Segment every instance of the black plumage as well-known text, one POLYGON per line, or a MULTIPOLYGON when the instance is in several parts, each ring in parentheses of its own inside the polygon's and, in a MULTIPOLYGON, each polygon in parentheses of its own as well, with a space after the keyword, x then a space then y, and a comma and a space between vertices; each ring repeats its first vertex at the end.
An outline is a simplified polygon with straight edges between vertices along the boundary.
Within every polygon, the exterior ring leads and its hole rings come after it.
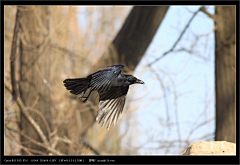
POLYGON ((84 78, 69 79, 65 79, 63 82, 65 87, 73 94, 82 96, 80 98, 85 98, 84 102, 86 102, 91 94, 92 91, 97 91, 99 95, 99 108, 98 115, 96 119, 98 121, 99 119, 99 125, 102 121, 102 128, 106 124, 109 119, 108 129, 110 128, 111 124, 115 125, 117 120, 120 113, 122 113, 126 98, 127 93, 130 85, 138 83, 139 84, 144 84, 144 82, 131 75, 127 75, 122 73, 121 72, 124 67, 123 65, 114 65, 98 71, 84 78))

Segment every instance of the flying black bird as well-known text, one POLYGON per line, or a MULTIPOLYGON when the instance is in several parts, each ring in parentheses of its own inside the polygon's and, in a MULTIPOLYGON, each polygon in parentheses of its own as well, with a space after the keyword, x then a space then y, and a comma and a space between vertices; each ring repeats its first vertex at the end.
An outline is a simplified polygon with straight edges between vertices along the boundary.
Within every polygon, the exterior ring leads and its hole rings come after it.
POLYGON ((144 84, 144 82, 131 75, 127 75, 120 73, 124 67, 123 65, 113 65, 101 70, 94 73, 84 78, 69 79, 65 79, 63 82, 67 90, 70 90, 70 93, 81 96, 81 98, 86 98, 83 102, 87 101, 92 91, 97 91, 99 95, 99 108, 98 115, 96 119, 98 121, 99 119, 99 125, 102 121, 102 128, 106 124, 109 119, 109 123, 107 128, 108 130, 113 122, 114 127, 120 113, 122 113, 126 98, 127 93, 130 85, 135 84, 144 84))

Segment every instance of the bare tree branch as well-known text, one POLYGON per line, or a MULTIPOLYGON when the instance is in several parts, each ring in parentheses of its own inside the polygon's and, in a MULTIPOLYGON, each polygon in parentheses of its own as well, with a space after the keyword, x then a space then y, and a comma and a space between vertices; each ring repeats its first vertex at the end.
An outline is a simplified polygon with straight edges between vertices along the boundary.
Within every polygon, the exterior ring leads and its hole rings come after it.
POLYGON ((84 140, 82 140, 83 144, 93 151, 96 155, 100 155, 99 151, 98 151, 92 147, 89 143, 84 140))
POLYGON ((197 125, 193 128, 191 129, 187 138, 188 140, 190 137, 193 133, 195 131, 202 126, 207 124, 215 120, 214 119, 213 117, 212 119, 206 120, 208 121, 203 121, 203 122, 197 125))
POLYGON ((169 125, 170 127, 170 119, 169 110, 167 98, 167 94, 166 89, 162 80, 157 72, 150 66, 149 68, 151 72, 155 75, 160 84, 161 88, 162 88, 163 92, 164 101, 166 109, 167 121, 167 125, 169 128, 169 130, 170 132, 170 128, 169 125))
MULTIPOLYGON (((35 144, 45 148, 49 150, 51 152, 58 155, 62 155, 63 154, 54 149, 59 141, 62 141, 69 144, 73 144, 73 142, 69 139, 65 137, 65 138, 58 137, 58 135, 57 135, 54 137, 53 138, 54 140, 50 146, 50 144, 47 140, 46 136, 43 133, 40 127, 39 126, 30 115, 27 111, 28 110, 30 110, 36 112, 43 120, 46 126, 50 136, 51 133, 50 130, 44 117, 39 111, 31 107, 25 107, 22 102, 20 98, 18 96, 17 101, 17 102, 19 106, 23 113, 35 129, 36 130, 43 141, 43 143, 37 141, 26 135, 22 133, 12 129, 5 125, 6 128, 23 136, 35 144)), ((98 151, 87 142, 84 140, 82 140, 83 144, 91 150, 97 155, 100 155, 99 151, 98 151)), ((9 91, 11 92, 11 90, 8 84, 6 82, 5 84, 5 88, 9 91)), ((29 153, 30 150, 28 148, 19 146, 19 147, 23 149, 29 153)))
POLYGON ((12 102, 14 103, 17 97, 17 85, 15 75, 15 63, 16 59, 17 45, 18 35, 20 24, 20 22, 19 21, 21 16, 21 12, 17 9, 16 19, 15 24, 13 35, 12 45, 11 50, 10 61, 11 71, 11 75, 12 91, 12 102))
POLYGON ((182 38, 182 37, 185 33, 193 19, 201 9, 203 7, 201 7, 195 12, 194 13, 186 25, 184 29, 181 33, 177 40, 175 42, 171 49, 167 51, 164 53, 163 54, 163 55, 159 57, 152 62, 147 65, 149 67, 158 61, 171 52, 175 50, 174 49, 179 42, 182 38))
POLYGON ((175 116, 177 131, 179 143, 179 151, 182 152, 182 143, 181 134, 179 121, 178 108, 177 101, 178 97, 176 89, 176 86, 174 82, 171 77, 170 75, 170 79, 172 83, 174 89, 173 94, 174 92, 174 100, 175 112, 175 116))
POLYGON ((78 54, 74 52, 69 50, 66 48, 62 47, 59 45, 55 43, 56 44, 51 44, 52 48, 54 48, 62 52, 67 54, 71 57, 79 57, 83 60, 86 60, 86 57, 85 59, 83 53, 81 53, 82 55, 81 56, 78 54))
POLYGON ((200 8, 201 11, 207 15, 209 15, 207 16, 211 18, 215 21, 213 22, 216 22, 216 16, 209 13, 204 6, 200 8))
POLYGON ((46 120, 46 119, 40 111, 34 108, 30 107, 25 107, 25 110, 29 110, 35 112, 36 113, 42 118, 43 122, 45 125, 48 132, 49 137, 51 132, 50 129, 50 128, 46 120))
MULTIPOLYGON (((21 110, 22 114, 23 113, 30 123, 34 128, 40 137, 43 142, 43 144, 35 140, 34 139, 30 140, 31 138, 24 134, 20 132, 19 133, 26 138, 36 144, 40 146, 45 148, 51 152, 57 154, 57 155, 61 155, 63 154, 58 151, 52 148, 51 147, 48 140, 47 141, 47 137, 44 134, 41 128, 40 127, 31 116, 27 111, 27 108, 34 109, 34 108, 29 107, 25 107, 25 106, 20 98, 18 96, 17 100, 16 100, 18 105, 21 110)), ((8 84, 5 81, 5 85, 4 83, 6 89, 11 92, 11 90, 8 84)), ((18 132, 17 130, 16 132, 18 132)))
POLYGON ((5 125, 5 127, 9 130, 19 134, 22 136, 23 136, 30 141, 35 144, 44 148, 45 148, 51 152, 57 155, 64 155, 62 153, 54 149, 53 148, 46 145, 40 142, 33 139, 25 134, 11 128, 5 125))

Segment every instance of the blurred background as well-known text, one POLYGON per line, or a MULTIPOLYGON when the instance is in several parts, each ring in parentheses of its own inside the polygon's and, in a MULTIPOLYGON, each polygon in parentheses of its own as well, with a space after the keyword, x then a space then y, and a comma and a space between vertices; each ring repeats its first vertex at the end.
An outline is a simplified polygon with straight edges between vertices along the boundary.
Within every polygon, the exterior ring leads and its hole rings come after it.
POLYGON ((235 6, 136 6, 13 6, 4 6, 4 155, 97 155, 166 154, 180 154, 191 144, 198 141, 209 141, 220 140, 235 142, 235 120, 236 116, 235 97, 236 48, 235 41, 235 6), (80 99, 67 91, 63 85, 63 80, 67 78, 77 78, 84 77, 98 70, 116 64, 123 64, 125 73, 131 74, 144 81, 145 85, 135 85, 130 87, 124 109, 118 120, 117 125, 108 131, 97 124, 95 120, 98 110, 98 100, 95 96, 85 103, 80 99))

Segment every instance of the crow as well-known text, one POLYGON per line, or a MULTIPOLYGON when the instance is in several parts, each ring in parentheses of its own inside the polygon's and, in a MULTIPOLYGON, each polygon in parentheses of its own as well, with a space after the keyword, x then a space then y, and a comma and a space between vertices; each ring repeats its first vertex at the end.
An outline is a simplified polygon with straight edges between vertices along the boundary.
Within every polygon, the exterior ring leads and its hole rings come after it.
POLYGON ((91 94, 92 91, 97 91, 99 95, 99 110, 96 119, 97 122, 99 119, 99 125, 102 121, 102 126, 103 128, 109 119, 109 123, 107 129, 108 131, 113 122, 114 127, 115 125, 120 113, 122 113, 124 106, 126 98, 127 93, 130 85, 135 84, 144 84, 144 82, 131 75, 126 75, 121 72, 124 67, 123 65, 114 65, 98 71, 84 78, 65 79, 63 82, 67 90, 70 90, 70 93, 78 95, 82 98, 86 99, 82 102, 86 102, 91 94))

